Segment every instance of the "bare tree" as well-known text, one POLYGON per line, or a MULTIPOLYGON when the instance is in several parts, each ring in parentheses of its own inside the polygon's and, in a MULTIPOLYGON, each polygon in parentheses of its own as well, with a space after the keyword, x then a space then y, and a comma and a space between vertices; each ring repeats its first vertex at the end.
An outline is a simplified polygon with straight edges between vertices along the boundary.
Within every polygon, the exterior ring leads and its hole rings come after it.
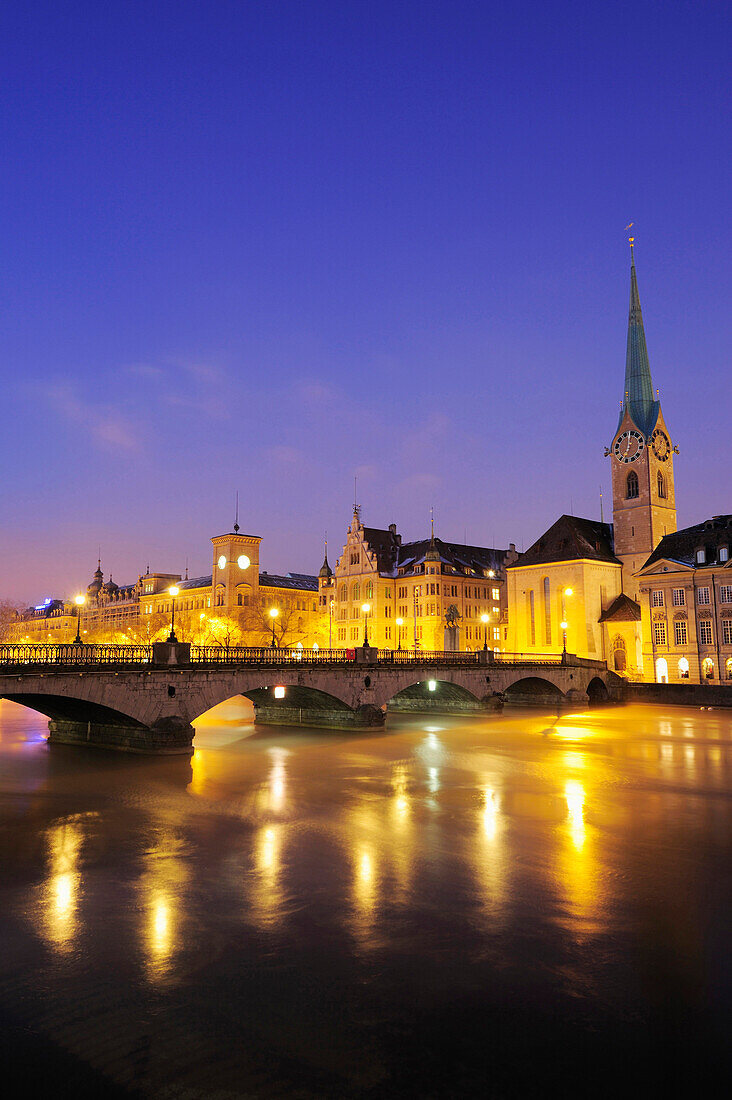
POLYGON ((18 604, 9 600, 0 600, 0 641, 4 641, 7 638, 11 628, 20 618, 22 607, 18 604))

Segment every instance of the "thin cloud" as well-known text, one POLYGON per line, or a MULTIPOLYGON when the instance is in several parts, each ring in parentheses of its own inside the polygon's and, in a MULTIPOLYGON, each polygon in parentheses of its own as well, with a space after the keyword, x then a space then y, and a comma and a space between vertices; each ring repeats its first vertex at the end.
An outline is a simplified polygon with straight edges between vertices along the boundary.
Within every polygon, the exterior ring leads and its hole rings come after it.
POLYGON ((42 388, 43 397, 56 413, 72 423, 83 425, 91 438, 107 450, 132 452, 141 450, 141 443, 130 421, 116 410, 84 401, 75 394, 71 386, 64 384, 42 388))

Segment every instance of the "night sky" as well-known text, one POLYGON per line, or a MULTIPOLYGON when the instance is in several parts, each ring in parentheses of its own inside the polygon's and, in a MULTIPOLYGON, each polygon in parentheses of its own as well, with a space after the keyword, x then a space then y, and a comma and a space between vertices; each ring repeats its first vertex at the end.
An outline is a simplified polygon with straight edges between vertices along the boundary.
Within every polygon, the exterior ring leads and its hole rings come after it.
POLYGON ((732 508, 728 452, 732 405, 729 371, 729 7, 721 3, 593 3, 383 2, 33 3, 4 5, 0 21, 0 221, 2 229, 2 430, 0 434, 0 596, 36 602, 88 584, 101 544, 102 566, 121 584, 150 569, 204 573, 210 569, 210 537, 232 528, 237 488, 242 530, 263 536, 262 566, 272 571, 318 571, 326 528, 334 562, 351 516, 354 473, 365 524, 397 526, 405 538, 426 537, 432 505, 440 537, 498 546, 530 544, 562 511, 597 517, 601 483, 610 519, 610 472, 602 449, 612 440, 623 384, 629 281, 626 223, 635 221, 637 270, 652 372, 679 456, 675 468, 680 527, 732 508))

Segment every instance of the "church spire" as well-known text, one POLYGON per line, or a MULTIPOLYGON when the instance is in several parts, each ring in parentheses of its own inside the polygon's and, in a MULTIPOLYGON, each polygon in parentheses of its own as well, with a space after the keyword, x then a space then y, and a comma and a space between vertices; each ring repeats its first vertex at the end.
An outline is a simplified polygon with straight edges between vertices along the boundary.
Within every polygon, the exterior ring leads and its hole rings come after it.
POLYGON ((634 260, 634 238, 629 238, 631 251, 631 278, 624 395, 624 406, 622 412, 627 408, 634 423, 648 437, 652 432, 658 416, 659 406, 654 396, 634 260))

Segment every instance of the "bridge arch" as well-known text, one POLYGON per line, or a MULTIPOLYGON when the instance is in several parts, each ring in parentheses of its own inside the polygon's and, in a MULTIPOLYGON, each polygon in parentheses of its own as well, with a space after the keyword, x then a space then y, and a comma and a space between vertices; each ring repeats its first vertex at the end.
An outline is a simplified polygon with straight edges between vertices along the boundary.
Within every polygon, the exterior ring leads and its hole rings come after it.
POLYGON ((238 697, 244 697, 253 704, 257 723, 272 724, 323 726, 360 724, 374 724, 364 719, 363 707, 358 699, 343 699, 343 694, 300 682, 303 678, 295 671, 265 670, 264 673, 222 677, 198 688, 191 702, 190 717, 191 723, 217 705, 238 697))
POLYGON ((440 678, 436 677, 414 682, 400 688, 383 704, 389 712, 401 712, 433 710, 466 711, 473 711, 479 708, 480 700, 474 691, 459 682, 440 678))
POLYGON ((545 677, 533 676, 523 676, 514 681, 504 689, 505 702, 533 705, 540 705, 544 703, 551 706, 565 699, 565 695, 558 686, 545 677))

